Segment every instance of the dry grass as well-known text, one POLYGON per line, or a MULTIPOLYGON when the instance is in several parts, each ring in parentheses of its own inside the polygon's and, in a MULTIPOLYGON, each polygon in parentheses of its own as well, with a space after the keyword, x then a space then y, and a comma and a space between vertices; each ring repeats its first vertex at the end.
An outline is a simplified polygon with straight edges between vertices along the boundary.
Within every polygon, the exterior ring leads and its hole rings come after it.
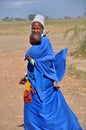
MULTIPOLYGON (((9 34, 13 35, 17 34, 15 35, 22 34, 28 34, 29 32, 30 27, 31 23, 31 21, 3 21, 5 22, 1 21, 0 22, 0 35, 9 35, 9 34)), ((86 19, 71 19, 67 20, 69 19, 66 19, 62 20, 45 20, 45 26, 46 30, 51 30, 51 27, 53 32, 57 31, 55 32, 58 33, 64 33, 65 30, 71 27, 73 27, 78 24, 78 25, 82 24, 85 20, 86 19)))
MULTIPOLYGON (((26 74, 26 62, 24 62, 24 56, 25 52, 29 46, 28 38, 30 25, 31 21, 23 21, 19 22, 18 21, 14 22, 0 22, 0 76, 1 74, 0 81, 0 100, 1 98, 0 105, 0 114, 1 112, 0 119, 0 130, 23 130, 23 127, 17 127, 22 124, 23 124, 23 95, 24 87, 18 85, 19 80, 21 79, 24 74, 26 74)), ((81 79, 76 78, 74 75, 70 76, 66 73, 61 83, 59 84, 64 95, 67 101, 71 108, 76 114, 78 117, 80 122, 83 127, 83 130, 86 130, 86 118, 85 120, 86 114, 86 80, 79 78, 81 79)), ((49 30, 48 36, 52 43, 55 53, 64 48, 65 47, 69 47, 70 50, 71 46, 69 46, 69 41, 65 41, 64 38, 64 34, 65 30, 73 26, 82 24, 84 19, 72 19, 70 20, 53 20, 45 21, 45 27, 48 32, 49 30)), ((76 59, 78 60, 71 58, 68 54, 67 61, 67 67, 71 64, 73 63, 76 67, 76 68, 86 70, 86 60, 76 59)))

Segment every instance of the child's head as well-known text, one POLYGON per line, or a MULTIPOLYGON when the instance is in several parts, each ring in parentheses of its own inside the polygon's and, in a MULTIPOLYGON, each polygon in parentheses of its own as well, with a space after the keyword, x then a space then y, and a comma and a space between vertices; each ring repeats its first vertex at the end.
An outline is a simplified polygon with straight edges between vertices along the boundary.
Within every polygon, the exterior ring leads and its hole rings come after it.
POLYGON ((32 33, 30 36, 30 41, 31 45, 37 45, 41 43, 41 34, 37 33, 32 33))

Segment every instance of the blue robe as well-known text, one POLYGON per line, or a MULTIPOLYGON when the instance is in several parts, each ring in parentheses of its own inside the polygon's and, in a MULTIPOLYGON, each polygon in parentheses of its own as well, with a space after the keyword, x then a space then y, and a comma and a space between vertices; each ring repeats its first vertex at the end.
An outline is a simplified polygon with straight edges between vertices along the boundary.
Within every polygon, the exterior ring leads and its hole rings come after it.
POLYGON ((66 102, 60 89, 55 87, 54 85, 54 81, 59 82, 61 81, 65 73, 66 69, 66 62, 67 48, 66 48, 62 50, 57 54, 55 56, 53 49, 49 40, 45 35, 41 40, 41 44, 39 45, 34 45, 28 50, 27 51, 25 55, 25 58, 26 60, 29 54, 34 60, 35 61, 35 65, 34 66, 29 63, 28 63, 27 67, 27 71, 28 77, 35 92, 35 93, 30 95, 32 95, 32 102, 30 103, 25 103, 24 106, 24 129, 27 130, 82 130, 82 129, 78 121, 76 116, 72 111, 66 102))

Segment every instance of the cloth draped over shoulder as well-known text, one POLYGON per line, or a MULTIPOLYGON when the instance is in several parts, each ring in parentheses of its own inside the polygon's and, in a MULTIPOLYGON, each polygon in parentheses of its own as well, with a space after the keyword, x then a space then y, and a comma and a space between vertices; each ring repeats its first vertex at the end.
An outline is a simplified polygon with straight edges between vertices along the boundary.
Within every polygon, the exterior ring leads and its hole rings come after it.
POLYGON ((45 35, 41 40, 41 44, 39 45, 34 45, 28 50, 27 51, 25 55, 25 61, 29 55, 30 56, 34 59, 34 66, 28 62, 27 69, 27 71, 28 77, 35 92, 36 93, 32 94, 32 102, 30 103, 24 103, 24 129, 27 130, 82 130, 79 123, 78 123, 76 115, 73 113, 67 104, 59 88, 55 88, 54 85, 53 81, 60 82, 62 79, 65 73, 66 69, 66 64, 67 48, 64 49, 55 55, 49 40, 45 35))
POLYGON ((42 86, 43 84, 43 76, 47 76, 46 77, 51 79, 53 81, 60 82, 62 79, 65 73, 66 69, 66 62, 67 48, 66 48, 62 50, 58 53, 55 55, 52 47, 49 40, 45 35, 41 40, 41 44, 39 45, 34 45, 28 50, 27 51, 25 55, 25 61, 29 55, 30 56, 35 60, 35 66, 33 70, 34 70, 34 79, 32 78, 32 74, 29 70, 29 68, 33 68, 28 62, 28 76, 30 77, 28 77, 34 89, 37 91, 40 98, 42 101, 44 98, 42 92, 42 90, 44 86, 42 86))
POLYGON ((41 44, 42 45, 34 45, 28 50, 27 51, 25 55, 25 61, 29 55, 30 56, 34 59, 35 59, 35 65, 36 69, 44 75, 53 80, 57 82, 60 82, 62 79, 66 70, 66 58, 68 49, 66 48, 62 50, 58 53, 55 55, 53 51, 52 47, 49 40, 46 36, 42 37, 41 44))

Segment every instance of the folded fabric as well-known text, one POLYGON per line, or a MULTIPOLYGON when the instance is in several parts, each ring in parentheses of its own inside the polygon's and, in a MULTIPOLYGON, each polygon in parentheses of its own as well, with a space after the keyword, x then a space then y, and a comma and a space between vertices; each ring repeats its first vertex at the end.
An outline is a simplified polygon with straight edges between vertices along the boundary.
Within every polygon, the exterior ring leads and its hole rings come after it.
POLYGON ((66 69, 66 58, 68 50, 67 48, 64 49, 60 51, 60 52, 55 55, 55 63, 54 61, 55 65, 56 74, 58 78, 58 82, 60 82, 62 79, 65 73, 66 69))
POLYGON ((41 44, 39 45, 34 45, 29 49, 27 51, 25 55, 25 61, 29 55, 30 56, 35 60, 35 68, 44 75, 51 79, 57 81, 55 82, 60 82, 62 79, 65 73, 66 69, 66 61, 67 51, 68 49, 66 48, 62 50, 58 53, 55 55, 53 51, 52 47, 49 40, 45 35, 43 38, 42 36, 41 44))
POLYGON ((44 81, 43 82, 44 76, 52 80, 53 81, 60 82, 62 79, 65 73, 66 67, 66 62, 67 48, 62 50, 58 53, 57 53, 55 57, 55 55, 52 47, 49 40, 45 35, 41 40, 41 44, 39 45, 34 45, 29 49, 27 51, 25 55, 25 61, 30 55, 34 60, 34 68, 29 62, 27 68, 28 78, 30 81, 32 86, 38 94, 40 98, 41 102, 42 101, 44 100, 44 96, 42 92, 42 90, 44 86, 42 86, 44 81))

